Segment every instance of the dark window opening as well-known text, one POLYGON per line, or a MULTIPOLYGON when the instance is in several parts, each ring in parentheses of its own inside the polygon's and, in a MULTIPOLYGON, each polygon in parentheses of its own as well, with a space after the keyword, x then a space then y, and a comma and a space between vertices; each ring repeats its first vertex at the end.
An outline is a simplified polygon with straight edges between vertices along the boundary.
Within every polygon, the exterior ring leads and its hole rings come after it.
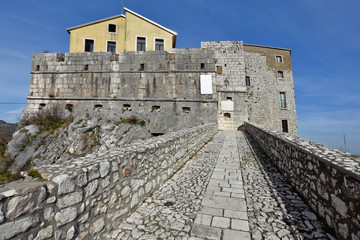
POLYGON ((37 65, 36 67, 36 71, 40 71, 40 65, 37 65))
POLYGON ((144 37, 137 37, 137 51, 146 51, 146 38, 144 37))
POLYGON ((69 111, 70 112, 74 111, 73 110, 73 104, 66 104, 65 109, 69 111))
POLYGON ((202 62, 200 68, 203 69, 205 69, 205 64, 203 63, 202 62))
POLYGON ((162 39, 155 39, 155 51, 164 51, 164 40, 162 39))
POLYGON ((280 92, 280 98, 281 108, 286 108, 286 97, 285 92, 280 92))
POLYGON ((94 110, 101 110, 102 109, 102 105, 101 104, 97 104, 94 106, 94 110))
POLYGON ((286 120, 282 120, 282 128, 283 132, 288 132, 288 121, 286 120))
POLYGON ((112 41, 108 41, 107 44, 107 52, 111 52, 115 53, 116 51, 116 42, 112 41))
POLYGON ((184 113, 190 114, 189 113, 191 112, 191 108, 189 107, 184 107, 182 108, 183 112, 184 113))
POLYGON ((275 58, 277 63, 282 63, 283 61, 283 60, 282 56, 278 55, 277 54, 275 58))
POLYGON ((246 86, 250 86, 251 85, 250 82, 250 77, 246 76, 246 80, 245 78, 246 82, 246 86))
POLYGON ((46 104, 44 103, 40 103, 39 106, 39 110, 41 110, 45 108, 46 106, 46 104))
POLYGON ((222 74, 223 72, 222 66, 217 66, 217 72, 218 74, 222 74))
POLYGON ((225 99, 230 100, 232 101, 232 97, 228 97, 225 99))
POLYGON ((109 24, 108 27, 108 32, 112 33, 116 33, 116 24, 109 24))
POLYGON ((145 67, 145 64, 144 63, 140 64, 139 72, 140 71, 144 71, 145 67))
POLYGON ((153 111, 159 112, 160 110, 160 106, 152 106, 152 110, 150 111, 155 112, 153 111))
POLYGON ((93 52, 94 50, 94 40, 89 39, 85 39, 85 52, 93 52))
POLYGON ((89 69, 89 65, 87 64, 84 66, 84 70, 88 70, 89 69))
POLYGON ((224 117, 227 118, 231 118, 231 114, 229 113, 224 113, 224 117))
POLYGON ((223 65, 226 67, 227 67, 227 64, 223 65))
POLYGON ((283 71, 278 71, 277 73, 277 77, 280 79, 284 78, 284 75, 283 71))

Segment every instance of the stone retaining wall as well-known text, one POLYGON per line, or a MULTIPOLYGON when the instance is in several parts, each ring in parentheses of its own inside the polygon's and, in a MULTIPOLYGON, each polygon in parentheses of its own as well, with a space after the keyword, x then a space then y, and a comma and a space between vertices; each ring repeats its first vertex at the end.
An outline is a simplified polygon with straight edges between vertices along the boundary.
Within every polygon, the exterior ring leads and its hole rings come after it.
POLYGON ((39 171, 46 181, 25 180, 21 182, 11 183, 0 187, 0 239, 45 239, 49 238, 60 239, 106 239, 107 234, 126 217, 151 193, 170 177, 206 143, 212 138, 217 131, 217 126, 212 124, 201 126, 134 143, 115 151, 94 154, 59 164, 40 167, 39 171))
POLYGON ((288 178, 297 190, 305 199, 311 207, 327 224, 330 228, 334 229, 339 239, 359 239, 360 233, 360 157, 333 149, 326 146, 303 139, 287 134, 281 133, 250 123, 245 123, 246 131, 258 142, 261 147, 280 169, 288 178))

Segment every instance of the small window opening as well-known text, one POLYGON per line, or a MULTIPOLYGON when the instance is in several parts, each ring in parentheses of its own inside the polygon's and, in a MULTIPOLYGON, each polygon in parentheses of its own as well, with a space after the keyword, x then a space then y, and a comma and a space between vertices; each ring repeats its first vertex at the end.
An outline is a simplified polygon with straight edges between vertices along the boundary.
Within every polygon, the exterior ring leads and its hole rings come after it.
POLYGON ((66 104, 65 109, 69 111, 70 112, 74 111, 73 110, 73 104, 66 104))
POLYGON ((250 77, 248 76, 247 75, 245 81, 246 79, 246 86, 250 86, 250 77))
POLYGON ((144 63, 140 64, 139 72, 140 71, 144 71, 145 67, 145 64, 144 63))
POLYGON ((227 118, 231 118, 231 114, 229 113, 224 113, 224 117, 227 118))
POLYGON ((84 66, 84 70, 88 70, 89 69, 89 65, 87 64, 84 66))
POLYGON ((164 39, 155 39, 155 51, 164 51, 164 39))
POLYGON ((288 132, 288 121, 286 120, 282 120, 282 128, 283 132, 288 132))
POLYGON ((283 63, 283 59, 282 56, 278 55, 276 55, 275 58, 276 62, 279 63, 283 63))
POLYGON ((111 33, 116 33, 116 24, 108 24, 108 32, 111 33))
POLYGON ((205 64, 203 63, 202 62, 200 68, 203 69, 205 69, 205 64))
POLYGON ((228 97, 225 99, 230 100, 232 101, 232 97, 228 97))
POLYGON ((144 37, 137 37, 137 51, 146 51, 146 38, 144 37))
POLYGON ((130 104, 123 104, 123 110, 128 110, 132 107, 131 106, 130 104))
POLYGON ((94 50, 94 40, 90 39, 85 39, 85 47, 84 51, 87 52, 93 52, 94 50))
POLYGON ((94 110, 101 110, 103 106, 101 104, 97 104, 94 106, 94 110))
POLYGON ((286 108, 286 97, 285 92, 280 92, 280 100, 281 108, 286 108))
POLYGON ((284 78, 284 74, 283 71, 277 71, 277 75, 278 79, 283 79, 284 78))
POLYGON ((152 106, 152 108, 151 112, 159 112, 160 110, 160 106, 152 106))
POLYGON ((107 44, 107 52, 111 52, 116 53, 116 42, 114 41, 108 41, 107 44))
POLYGON ((36 71, 40 71, 40 65, 36 65, 36 71))
POLYGON ((222 66, 217 66, 217 72, 218 74, 222 74, 223 72, 222 66))
POLYGON ((227 67, 227 64, 224 64, 225 67, 227 67))
POLYGON ((44 103, 40 103, 39 106, 39 110, 41 110, 45 108, 46 106, 46 104, 44 103))
POLYGON ((190 114, 189 113, 191 112, 191 108, 189 107, 184 107, 182 108, 183 112, 184 113, 190 114))

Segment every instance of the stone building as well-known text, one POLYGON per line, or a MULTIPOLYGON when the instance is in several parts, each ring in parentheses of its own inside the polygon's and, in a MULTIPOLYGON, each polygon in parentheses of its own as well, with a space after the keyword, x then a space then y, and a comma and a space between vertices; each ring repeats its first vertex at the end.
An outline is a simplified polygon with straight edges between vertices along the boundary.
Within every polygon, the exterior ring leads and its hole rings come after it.
POLYGON ((127 51, 143 51, 168 50, 171 48, 175 48, 177 33, 126 8, 125 9, 125 15, 118 15, 73 27, 66 29, 70 35, 70 53, 81 52, 112 52, 117 53, 127 51))
POLYGON ((240 42, 202 42, 202 49, 171 49, 167 51, 128 52, 114 53, 70 53, 62 54, 50 53, 34 54, 31 75, 30 91, 26 111, 36 111, 51 103, 61 103, 66 110, 76 115, 95 115, 117 120, 135 115, 141 119, 147 120, 152 134, 157 135, 208 123, 217 123, 219 130, 236 130, 246 121, 252 122, 297 135, 297 123, 293 80, 290 59, 291 51, 287 49, 244 44, 240 42))

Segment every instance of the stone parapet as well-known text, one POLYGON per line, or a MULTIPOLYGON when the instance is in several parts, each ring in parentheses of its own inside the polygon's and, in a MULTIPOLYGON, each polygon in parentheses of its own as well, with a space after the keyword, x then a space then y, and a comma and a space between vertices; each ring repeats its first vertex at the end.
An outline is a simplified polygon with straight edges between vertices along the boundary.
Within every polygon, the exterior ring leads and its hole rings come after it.
POLYGON ((182 166, 213 137, 217 130, 216 124, 208 124, 201 126, 187 129, 127 145, 116 151, 97 153, 58 164, 39 167, 38 169, 45 181, 26 180, 5 185, 0 188, 0 239, 45 239, 49 238, 60 239, 101 239, 113 229, 123 219, 136 209, 139 204, 182 166))
POLYGON ((310 206, 327 224, 330 228, 334 229, 339 239, 359 239, 360 231, 360 157, 333 149, 326 146, 291 135, 274 131, 252 123, 245 123, 246 130, 259 144, 264 151, 274 162, 277 166, 288 178, 291 183, 304 198, 310 206))

